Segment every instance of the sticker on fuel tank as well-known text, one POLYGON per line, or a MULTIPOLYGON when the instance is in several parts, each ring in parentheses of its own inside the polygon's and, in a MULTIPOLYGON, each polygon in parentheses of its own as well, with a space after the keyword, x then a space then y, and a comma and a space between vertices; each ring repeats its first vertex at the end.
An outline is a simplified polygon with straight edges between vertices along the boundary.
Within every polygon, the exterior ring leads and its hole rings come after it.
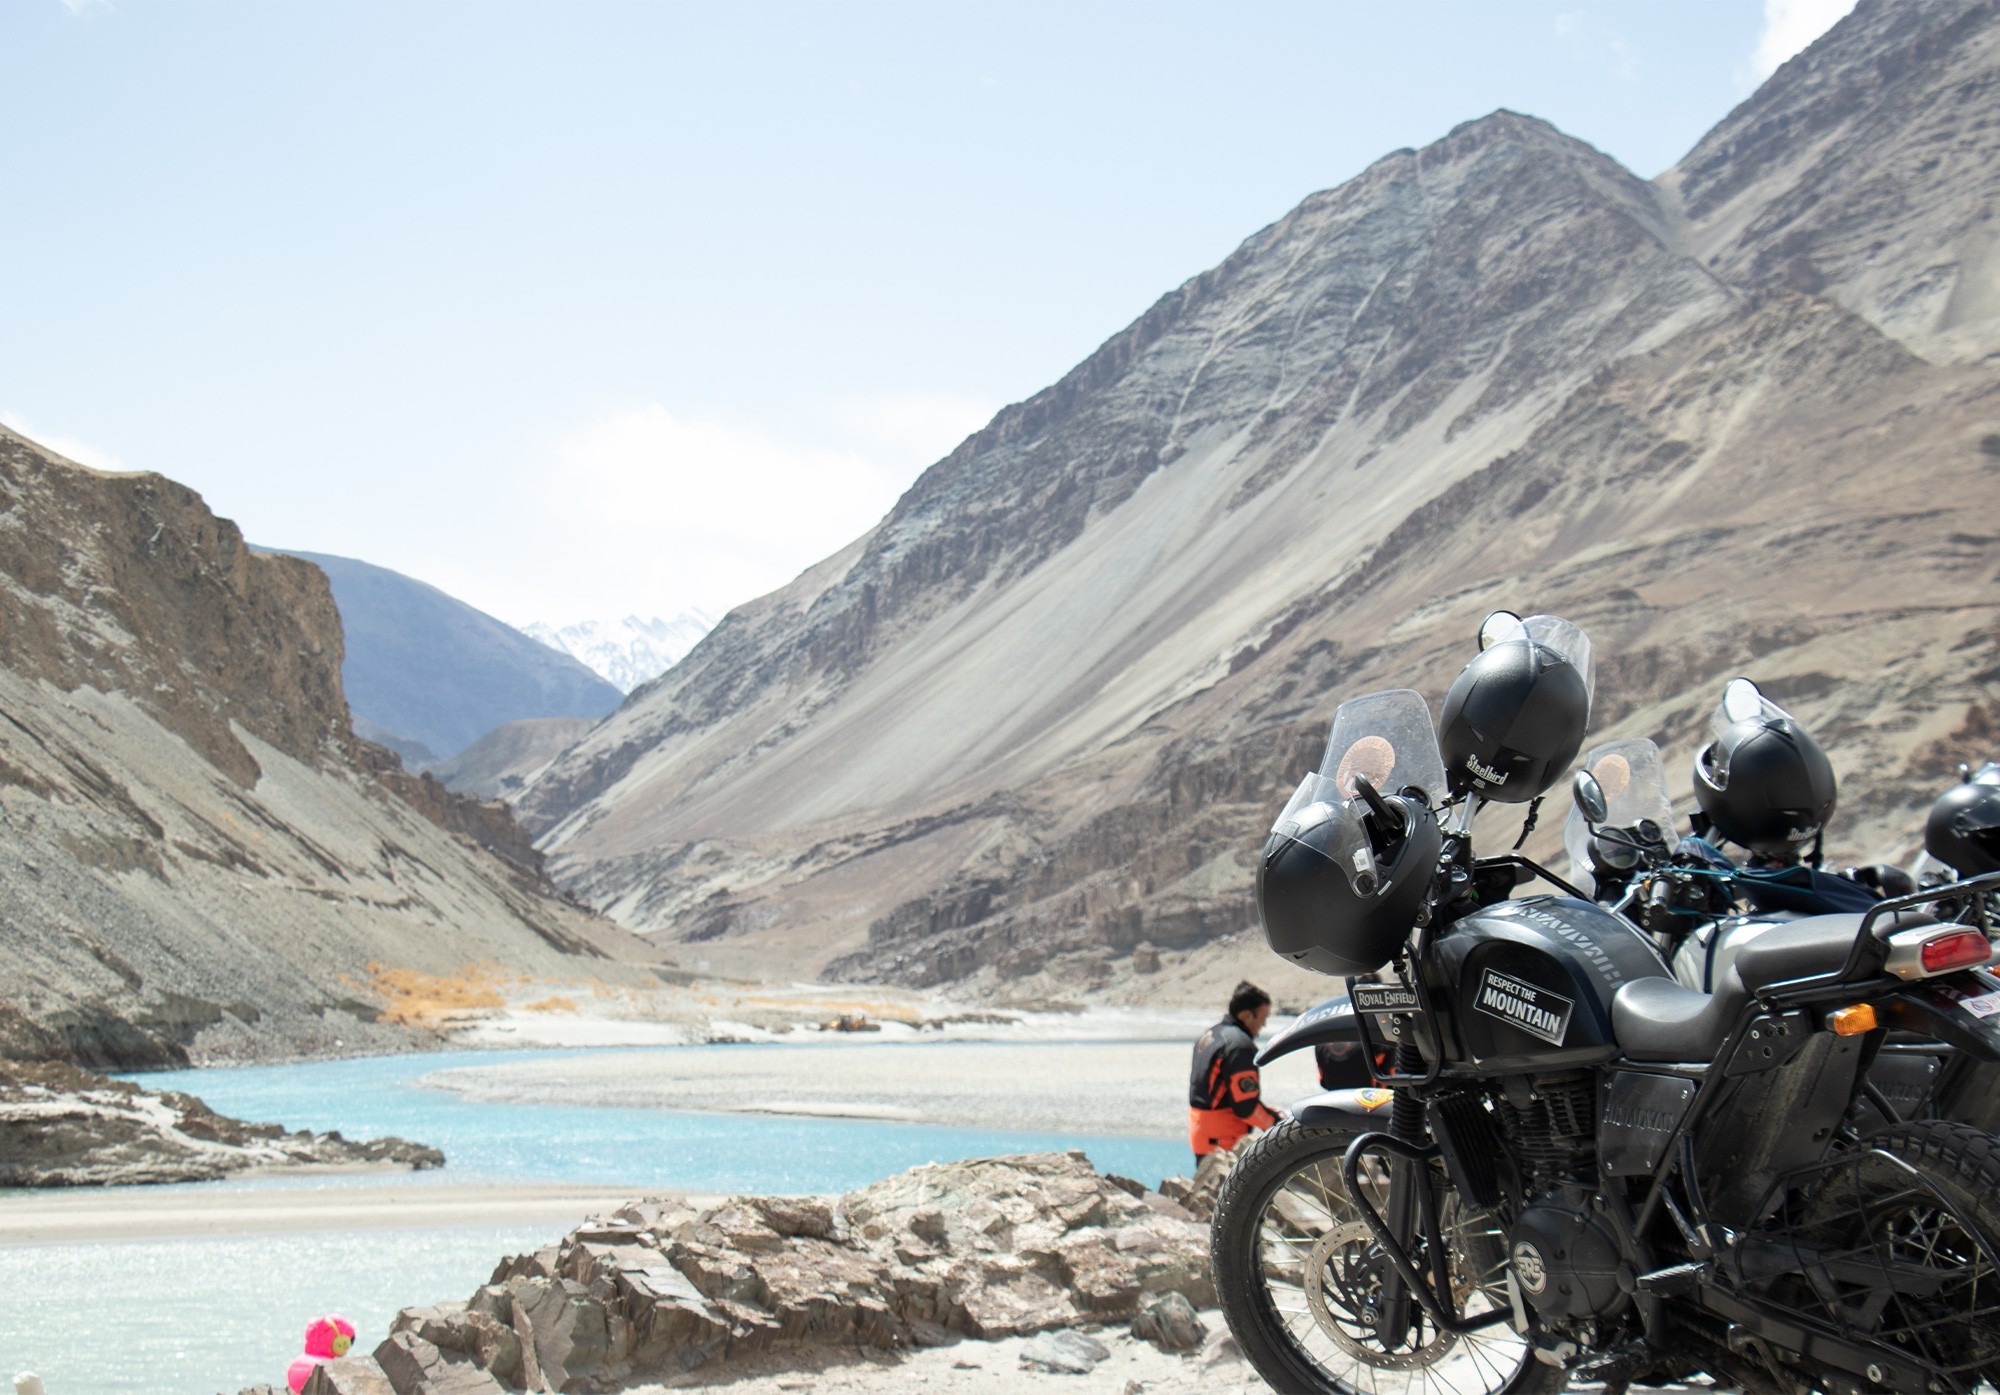
POLYGON ((1557 1046, 1562 1045, 1574 1007, 1573 1000, 1506 974, 1486 969, 1474 1004, 1477 1009, 1557 1046))

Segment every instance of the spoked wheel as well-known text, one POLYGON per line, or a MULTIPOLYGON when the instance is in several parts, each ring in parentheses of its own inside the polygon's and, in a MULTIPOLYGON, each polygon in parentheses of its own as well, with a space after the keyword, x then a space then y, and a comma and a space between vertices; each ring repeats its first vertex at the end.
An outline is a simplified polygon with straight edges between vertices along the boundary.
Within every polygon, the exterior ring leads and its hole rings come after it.
MULTIPOLYGON (((1284 1395, 1543 1395, 1563 1389, 1567 1375, 1536 1360, 1525 1343, 1504 1321, 1463 1335, 1444 1331, 1410 1303, 1407 1323, 1386 1322, 1382 1299, 1390 1264, 1349 1197, 1341 1178, 1341 1162, 1354 1133, 1286 1121, 1251 1143, 1224 1183, 1211 1229, 1211 1262, 1225 1317, 1245 1354, 1267 1382, 1284 1395)), ((1453 1296, 1461 1316, 1508 1309, 1503 1238, 1493 1217, 1465 1205, 1432 1163, 1453 1296)), ((1388 1175, 1371 1160, 1362 1182, 1378 1212, 1387 1206, 1388 1175)), ((1420 1241, 1411 1256, 1428 1273, 1429 1257, 1420 1241)))
POLYGON ((1829 1170, 1825 1181, 1792 1214, 1790 1230, 1807 1251, 1824 1259, 1787 1285, 1786 1299, 1816 1317, 1886 1344, 1944 1372, 1951 1389, 1968 1390, 2000 1380, 2000 1273, 1994 1248, 2000 1244, 2000 1141, 1962 1124, 1926 1120, 1883 1130, 1863 1140, 1868 1151, 1829 1170))

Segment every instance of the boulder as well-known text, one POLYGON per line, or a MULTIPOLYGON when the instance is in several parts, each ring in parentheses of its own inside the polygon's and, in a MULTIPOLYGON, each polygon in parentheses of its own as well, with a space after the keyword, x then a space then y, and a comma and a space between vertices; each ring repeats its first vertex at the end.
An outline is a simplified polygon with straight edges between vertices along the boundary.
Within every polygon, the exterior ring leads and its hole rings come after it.
POLYGON ((1197 1350, 1206 1341, 1208 1333, 1193 1304, 1177 1290, 1148 1299, 1130 1325, 1133 1335, 1149 1342, 1164 1352, 1177 1353, 1197 1350))
POLYGON ((1035 1338, 1050 1370, 1073 1370, 1085 1347, 1055 1338, 1082 1324, 1146 1320, 1162 1344, 1183 1339, 1186 1315, 1215 1301, 1207 1266, 1207 1230, 1189 1207, 1127 1179, 1100 1176, 1080 1152, 991 1158, 920 1167, 836 1199, 738 1197, 699 1210, 673 1201, 638 1201, 578 1228, 556 1245, 505 1260, 468 1301, 403 1310, 379 1359, 398 1381, 434 1381, 476 1369, 506 1389, 569 1391, 683 1377, 695 1369, 791 1349, 894 1351, 967 1339, 1035 1338))
POLYGON ((372 1356, 351 1354, 318 1366, 311 1372, 300 1395, 399 1395, 372 1356))
POLYGON ((438 1346, 406 1329, 395 1332, 376 1347, 373 1356, 397 1395, 505 1395, 505 1389, 489 1372, 467 1362, 450 1360, 438 1346))
POLYGON ((1021 1365, 1067 1374, 1085 1374, 1111 1354, 1107 1347, 1082 1333, 1070 1330, 1041 1333, 1024 1347, 1020 1355, 1021 1365))

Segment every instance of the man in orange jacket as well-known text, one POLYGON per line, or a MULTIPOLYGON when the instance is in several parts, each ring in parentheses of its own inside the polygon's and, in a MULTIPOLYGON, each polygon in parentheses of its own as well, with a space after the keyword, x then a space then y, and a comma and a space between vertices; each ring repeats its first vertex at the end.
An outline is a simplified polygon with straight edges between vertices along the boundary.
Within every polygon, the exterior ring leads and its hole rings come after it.
POLYGON ((1210 1152, 1234 1146, 1252 1131, 1270 1127, 1279 1118, 1261 1102, 1259 1072, 1255 1062, 1255 1040, 1271 1015, 1271 999, 1265 992, 1246 981, 1238 984, 1230 1000, 1227 1016, 1203 1033, 1194 1048, 1189 1091, 1190 1140, 1197 1163, 1210 1152))

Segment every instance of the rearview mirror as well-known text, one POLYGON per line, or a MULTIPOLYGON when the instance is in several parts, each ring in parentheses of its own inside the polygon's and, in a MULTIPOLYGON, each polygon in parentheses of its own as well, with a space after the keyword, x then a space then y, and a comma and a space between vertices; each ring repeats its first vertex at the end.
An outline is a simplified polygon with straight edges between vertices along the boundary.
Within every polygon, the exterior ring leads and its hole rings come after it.
POLYGON ((1730 681, 1725 687, 1722 703, 1723 712, 1728 721, 1732 724, 1756 718, 1762 714, 1764 705, 1762 694, 1756 683, 1746 678, 1739 677, 1730 681))
POLYGON ((1588 770, 1579 770, 1572 780, 1572 794, 1575 805, 1583 815, 1587 823, 1594 825, 1603 823, 1608 814, 1608 801, 1598 780, 1588 770))
POLYGON ((1525 633, 1524 623, 1517 614, 1506 610, 1496 610, 1487 616, 1478 630, 1478 648, 1482 652, 1502 642, 1523 637, 1525 633))

